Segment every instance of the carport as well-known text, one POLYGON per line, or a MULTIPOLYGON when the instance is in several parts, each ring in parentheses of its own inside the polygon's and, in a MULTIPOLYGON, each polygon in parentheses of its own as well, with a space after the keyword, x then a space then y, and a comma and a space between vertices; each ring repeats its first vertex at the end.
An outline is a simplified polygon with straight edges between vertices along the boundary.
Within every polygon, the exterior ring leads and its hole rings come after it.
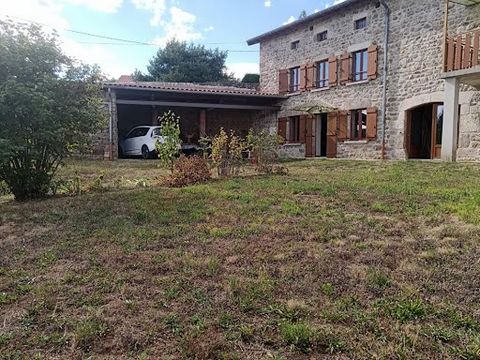
POLYGON ((200 138, 217 134, 222 126, 226 131, 233 130, 241 136, 246 136, 250 128, 259 128, 268 126, 270 119, 276 119, 276 114, 280 107, 278 103, 284 96, 256 92, 256 90, 233 87, 203 85, 184 83, 136 82, 112 82, 104 85, 108 101, 110 117, 109 126, 102 143, 97 144, 98 151, 103 151, 105 157, 112 159, 118 158, 118 142, 134 127, 142 125, 158 125, 160 116, 170 110, 180 117, 181 138, 184 144, 193 146, 197 145, 200 138))

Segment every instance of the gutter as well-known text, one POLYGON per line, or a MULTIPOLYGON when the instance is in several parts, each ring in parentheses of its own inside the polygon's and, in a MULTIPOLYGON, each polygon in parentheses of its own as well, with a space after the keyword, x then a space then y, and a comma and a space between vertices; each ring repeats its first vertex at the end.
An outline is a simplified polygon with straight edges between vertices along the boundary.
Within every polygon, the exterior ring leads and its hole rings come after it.
POLYGON ((389 42, 390 22, 390 16, 391 12, 389 7, 384 0, 379 0, 380 5, 383 6, 385 12, 385 16, 384 20, 385 24, 384 35, 384 45, 383 84, 382 112, 382 152, 381 157, 384 161, 386 157, 386 121, 387 99, 387 85, 388 63, 388 46, 389 42))

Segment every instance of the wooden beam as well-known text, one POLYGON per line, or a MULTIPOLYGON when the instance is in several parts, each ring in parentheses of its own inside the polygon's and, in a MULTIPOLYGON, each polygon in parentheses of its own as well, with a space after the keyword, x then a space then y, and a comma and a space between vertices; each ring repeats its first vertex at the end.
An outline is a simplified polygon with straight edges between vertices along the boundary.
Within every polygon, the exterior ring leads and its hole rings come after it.
POLYGON ((249 105, 236 105, 224 104, 202 103, 183 102, 163 101, 154 101, 132 100, 117 100, 117 104, 122 105, 144 105, 149 106, 156 105, 154 106, 177 107, 204 108, 225 109, 250 110, 278 110, 281 108, 278 106, 271 106, 249 105))
POLYGON ((444 25, 443 34, 444 38, 443 49, 443 71, 448 71, 447 68, 447 59, 448 39, 448 28, 449 8, 449 0, 445 0, 445 8, 444 25))

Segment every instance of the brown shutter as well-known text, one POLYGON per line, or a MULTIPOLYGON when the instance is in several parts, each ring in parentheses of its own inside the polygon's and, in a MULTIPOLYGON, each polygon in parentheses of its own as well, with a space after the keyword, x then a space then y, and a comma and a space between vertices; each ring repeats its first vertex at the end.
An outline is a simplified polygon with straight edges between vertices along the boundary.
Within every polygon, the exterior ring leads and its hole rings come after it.
POLYGON ((341 67, 340 82, 342 85, 346 83, 351 80, 352 66, 352 56, 350 53, 346 52, 341 56, 341 67))
POLYGON ((327 123, 327 157, 330 158, 335 158, 337 153, 337 133, 336 135, 337 127, 337 112, 330 112, 329 114, 328 112, 327 123))
POLYGON ((338 61, 336 56, 333 56, 328 59, 329 64, 329 87, 334 87, 337 85, 338 79, 338 75, 337 77, 338 71, 338 61))
POLYGON ((278 121, 278 135, 282 137, 285 141, 287 140, 286 135, 287 137, 286 131, 287 133, 287 118, 285 117, 283 118, 279 118, 278 121))
POLYGON ((373 80, 377 78, 378 60, 378 46, 376 45, 371 45, 368 49, 368 71, 367 76, 368 74, 368 80, 373 80))
POLYGON ((344 141, 348 139, 348 112, 344 111, 340 111, 338 115, 337 128, 337 137, 339 141, 344 141))
POLYGON ((288 92, 289 87, 288 78, 288 70, 280 70, 279 73, 279 94, 287 94, 288 92))
POLYGON ((303 115, 299 117, 299 141, 302 145, 303 144, 305 143, 306 133, 306 122, 308 118, 308 116, 303 115))
POLYGON ((315 88, 315 81, 316 77, 315 74, 315 70, 316 68, 314 64, 310 64, 307 66, 306 75, 306 89, 309 90, 315 88))
POLYGON ((315 127, 316 117, 312 116, 307 116, 306 123, 306 136, 305 149, 306 157, 314 157, 315 155, 315 142, 316 144, 315 127))
POLYGON ((306 91, 307 87, 307 65, 302 65, 300 68, 300 91, 306 91))
POLYGON ((372 140, 376 139, 377 135, 377 108, 375 107, 369 107, 371 108, 367 108, 367 139, 372 140))

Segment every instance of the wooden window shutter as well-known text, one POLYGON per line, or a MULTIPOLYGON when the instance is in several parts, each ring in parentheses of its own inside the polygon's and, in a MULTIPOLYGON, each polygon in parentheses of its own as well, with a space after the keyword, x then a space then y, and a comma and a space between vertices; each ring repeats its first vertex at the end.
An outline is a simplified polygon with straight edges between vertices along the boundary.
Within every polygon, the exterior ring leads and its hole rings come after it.
POLYGON ((287 138, 287 118, 285 117, 283 118, 279 118, 278 121, 278 135, 282 137, 286 142, 287 138))
POLYGON ((377 137, 377 124, 378 112, 376 107, 370 107, 368 108, 367 109, 367 139, 372 140, 376 139, 377 137))
POLYGON ((306 91, 307 87, 307 65, 302 65, 300 68, 300 91, 306 91))
POLYGON ((338 79, 338 61, 336 56, 333 56, 329 58, 329 87, 334 87, 337 85, 338 79))
POLYGON ((352 56, 350 53, 346 52, 341 56, 341 65, 340 84, 344 84, 351 80, 352 70, 352 56))
POLYGON ((339 141, 344 141, 348 139, 349 138, 348 133, 348 112, 344 111, 342 111, 338 113, 337 129, 337 137, 339 141))
POLYGON ((378 60, 378 46, 376 45, 371 45, 368 49, 368 68, 367 70, 368 80, 373 80, 377 78, 378 60))
POLYGON ((308 117, 309 116, 301 115, 299 119, 299 141, 302 145, 303 144, 305 143, 306 135, 306 124, 308 117))
POLYGON ((289 89, 288 74, 288 70, 280 70, 279 73, 279 94, 287 94, 289 89))
POLYGON ((336 134, 337 128, 337 112, 330 112, 327 116, 327 157, 330 158, 335 158, 337 154, 337 132, 336 134))
POLYGON ((306 75, 306 89, 309 90, 315 88, 316 71, 316 67, 314 64, 310 64, 307 66, 306 75))

